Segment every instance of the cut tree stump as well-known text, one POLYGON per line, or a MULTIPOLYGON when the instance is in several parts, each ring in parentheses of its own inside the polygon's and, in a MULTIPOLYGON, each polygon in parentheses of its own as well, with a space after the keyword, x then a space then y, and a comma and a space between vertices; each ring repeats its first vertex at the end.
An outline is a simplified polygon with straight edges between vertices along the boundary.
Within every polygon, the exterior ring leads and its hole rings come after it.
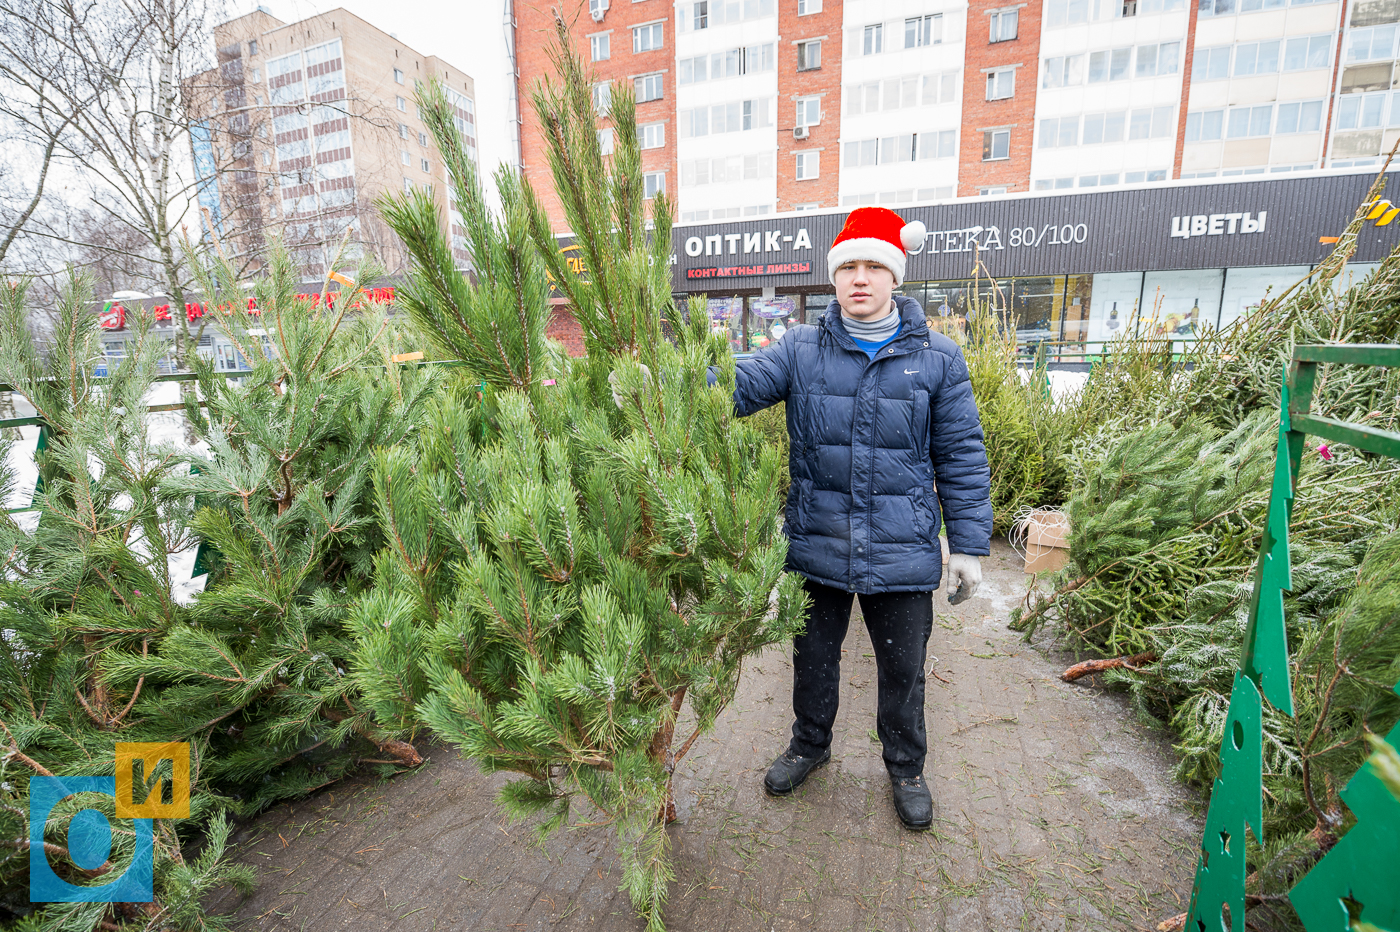
POLYGON ((1061 675, 1061 679, 1066 682, 1072 682, 1082 677, 1090 674, 1118 668, 1136 669, 1140 666, 1154 662, 1158 659, 1155 653, 1149 651, 1126 657, 1085 661, 1070 667, 1061 675))

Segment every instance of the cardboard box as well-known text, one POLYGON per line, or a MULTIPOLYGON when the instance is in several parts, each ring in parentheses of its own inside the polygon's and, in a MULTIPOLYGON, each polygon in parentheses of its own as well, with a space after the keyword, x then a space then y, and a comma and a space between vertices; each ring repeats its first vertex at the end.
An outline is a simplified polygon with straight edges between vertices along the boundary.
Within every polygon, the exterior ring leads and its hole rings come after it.
POLYGON ((1026 519, 1026 554, 1024 572, 1030 574, 1058 571, 1067 565, 1070 529, 1067 517, 1057 510, 1033 514, 1026 519))

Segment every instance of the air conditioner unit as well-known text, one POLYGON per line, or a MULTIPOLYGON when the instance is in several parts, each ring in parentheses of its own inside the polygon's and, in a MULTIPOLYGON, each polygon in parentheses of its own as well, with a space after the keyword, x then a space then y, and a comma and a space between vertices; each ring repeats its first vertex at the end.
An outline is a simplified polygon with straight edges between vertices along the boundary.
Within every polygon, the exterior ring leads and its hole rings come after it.
POLYGON ((589 6, 590 10, 590 15, 594 22, 602 22, 605 14, 609 7, 609 0, 590 0, 589 6))
POLYGON ((798 126, 793 129, 794 138, 800 140, 807 139, 809 135, 809 128, 804 125, 802 126, 798 126))

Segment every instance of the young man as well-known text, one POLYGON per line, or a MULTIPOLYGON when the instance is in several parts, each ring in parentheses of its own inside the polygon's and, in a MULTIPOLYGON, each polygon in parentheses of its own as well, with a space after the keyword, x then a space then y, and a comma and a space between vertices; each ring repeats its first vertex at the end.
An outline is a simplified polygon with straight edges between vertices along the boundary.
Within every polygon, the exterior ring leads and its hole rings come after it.
POLYGON ((734 403, 740 417, 786 400, 792 483, 785 512, 789 568, 805 577, 812 604, 805 633, 794 640, 793 739, 764 777, 770 795, 788 795, 828 759, 839 694, 841 645, 846 635, 854 596, 859 594, 878 669, 878 729, 898 815, 906 828, 927 829, 932 821, 932 801, 925 781, 924 666, 933 617, 932 595, 941 581, 940 504, 950 546, 948 596, 957 603, 974 593, 981 580, 979 555, 988 555, 992 521, 989 469, 968 370, 958 345, 930 329, 917 301, 893 293, 904 281, 906 253, 924 239, 924 228, 882 208, 861 208, 852 212, 828 254, 829 275, 838 295, 817 325, 793 327, 774 345, 739 363, 734 403))

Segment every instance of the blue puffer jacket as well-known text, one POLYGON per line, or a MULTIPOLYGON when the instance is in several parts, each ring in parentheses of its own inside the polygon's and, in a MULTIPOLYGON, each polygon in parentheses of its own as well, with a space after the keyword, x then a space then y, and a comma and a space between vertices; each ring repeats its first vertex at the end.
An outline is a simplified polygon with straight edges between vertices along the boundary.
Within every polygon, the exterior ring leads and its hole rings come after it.
POLYGON ((918 301, 900 296, 895 299, 902 319, 901 333, 871 360, 851 339, 834 300, 817 326, 794 326, 775 344, 738 363, 735 409, 743 417, 785 400, 792 484, 786 506, 789 568, 820 584, 860 593, 934 590, 941 581, 940 501, 951 552, 987 556, 992 526, 989 467, 967 367, 959 347, 944 335, 930 331, 918 301))

